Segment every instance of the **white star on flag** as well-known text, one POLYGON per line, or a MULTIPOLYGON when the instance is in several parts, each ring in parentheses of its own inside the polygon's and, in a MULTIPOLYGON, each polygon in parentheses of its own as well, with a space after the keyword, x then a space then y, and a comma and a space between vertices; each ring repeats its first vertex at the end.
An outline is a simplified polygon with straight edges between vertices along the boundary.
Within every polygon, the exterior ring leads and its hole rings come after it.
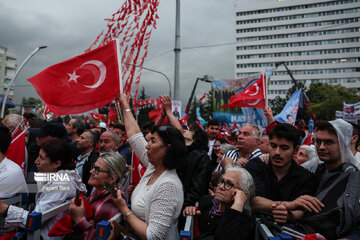
POLYGON ((71 81, 75 81, 73 82, 77 83, 77 78, 81 77, 77 75, 76 74, 75 69, 74 72, 72 74, 68 73, 69 77, 70 77, 68 81, 70 82, 71 81))

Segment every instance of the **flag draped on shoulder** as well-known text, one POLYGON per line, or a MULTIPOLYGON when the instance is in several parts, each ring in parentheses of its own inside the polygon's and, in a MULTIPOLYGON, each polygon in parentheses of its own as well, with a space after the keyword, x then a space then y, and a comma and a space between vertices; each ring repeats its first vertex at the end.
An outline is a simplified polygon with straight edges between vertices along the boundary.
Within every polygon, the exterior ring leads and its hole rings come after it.
POLYGON ((238 94, 236 95, 231 96, 229 104, 224 104, 226 105, 221 106, 221 108, 230 107, 247 107, 262 108, 264 109, 266 105, 266 78, 265 74, 261 74, 260 78, 244 90, 238 94))
POLYGON ((47 105, 50 111, 59 115, 76 114, 85 112, 96 108, 101 107, 110 102, 120 93, 121 85, 121 71, 118 59, 120 59, 117 41, 115 40, 107 44, 94 50, 57 64, 46 69, 28 80, 34 87, 38 94, 47 105))

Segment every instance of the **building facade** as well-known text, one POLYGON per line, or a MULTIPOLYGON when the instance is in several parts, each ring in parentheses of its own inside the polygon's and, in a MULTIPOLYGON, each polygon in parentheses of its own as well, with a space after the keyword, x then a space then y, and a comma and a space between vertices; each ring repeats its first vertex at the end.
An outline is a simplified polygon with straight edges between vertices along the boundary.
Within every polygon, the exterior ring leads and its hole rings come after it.
MULTIPOLYGON (((360 0, 302 0, 274 1, 236 7, 236 45, 235 68, 235 77, 241 77, 264 71, 265 69, 275 67, 276 63, 284 62, 292 72, 294 78, 308 86, 312 83, 319 83, 340 84, 346 87, 360 89, 360 0)), ((277 96, 285 97, 287 91, 292 85, 291 79, 283 65, 279 65, 274 71, 269 84, 269 100, 277 96)))
MULTIPOLYGON (((5 47, 0 46, 0 94, 5 94, 16 71, 16 66, 17 68, 16 61, 16 56, 13 54, 9 53, 5 47)), ((14 95, 14 90, 12 87, 9 93, 9 98, 11 99, 14 95)))

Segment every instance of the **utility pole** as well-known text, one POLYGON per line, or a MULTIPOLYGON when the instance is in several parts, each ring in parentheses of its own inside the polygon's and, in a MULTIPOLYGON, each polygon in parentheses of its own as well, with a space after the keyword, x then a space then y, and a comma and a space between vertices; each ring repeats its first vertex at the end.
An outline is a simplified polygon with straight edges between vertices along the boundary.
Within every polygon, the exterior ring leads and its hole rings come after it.
POLYGON ((175 46, 174 50, 175 54, 175 63, 174 82, 174 96, 173 100, 180 100, 180 50, 181 52, 180 45, 180 0, 176 0, 176 9, 175 36, 175 46))
POLYGON ((31 53, 30 54, 24 61, 17 70, 14 75, 9 85, 8 86, 6 93, 4 96, 3 103, 2 101, 1 115, 0 115, 2 119, 4 117, 6 101, 9 94, 10 90, 12 87, 14 83, 17 76, 24 66, 30 59, 33 55, 35 55, 38 51, 47 47, 48 46, 41 46, 39 47, 38 47, 31 53))

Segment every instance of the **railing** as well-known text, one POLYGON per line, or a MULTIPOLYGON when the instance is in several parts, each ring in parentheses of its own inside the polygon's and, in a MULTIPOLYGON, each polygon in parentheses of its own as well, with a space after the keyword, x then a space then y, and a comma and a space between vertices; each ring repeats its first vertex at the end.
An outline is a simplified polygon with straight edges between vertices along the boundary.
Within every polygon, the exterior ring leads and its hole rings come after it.
POLYGON ((43 223, 52 218, 64 212, 69 209, 70 203, 70 201, 66 201, 66 202, 58 206, 48 210, 42 213, 36 212, 29 213, 28 216, 26 224, 25 229, 27 233, 27 240, 36 240, 40 239, 40 229, 43 223))

